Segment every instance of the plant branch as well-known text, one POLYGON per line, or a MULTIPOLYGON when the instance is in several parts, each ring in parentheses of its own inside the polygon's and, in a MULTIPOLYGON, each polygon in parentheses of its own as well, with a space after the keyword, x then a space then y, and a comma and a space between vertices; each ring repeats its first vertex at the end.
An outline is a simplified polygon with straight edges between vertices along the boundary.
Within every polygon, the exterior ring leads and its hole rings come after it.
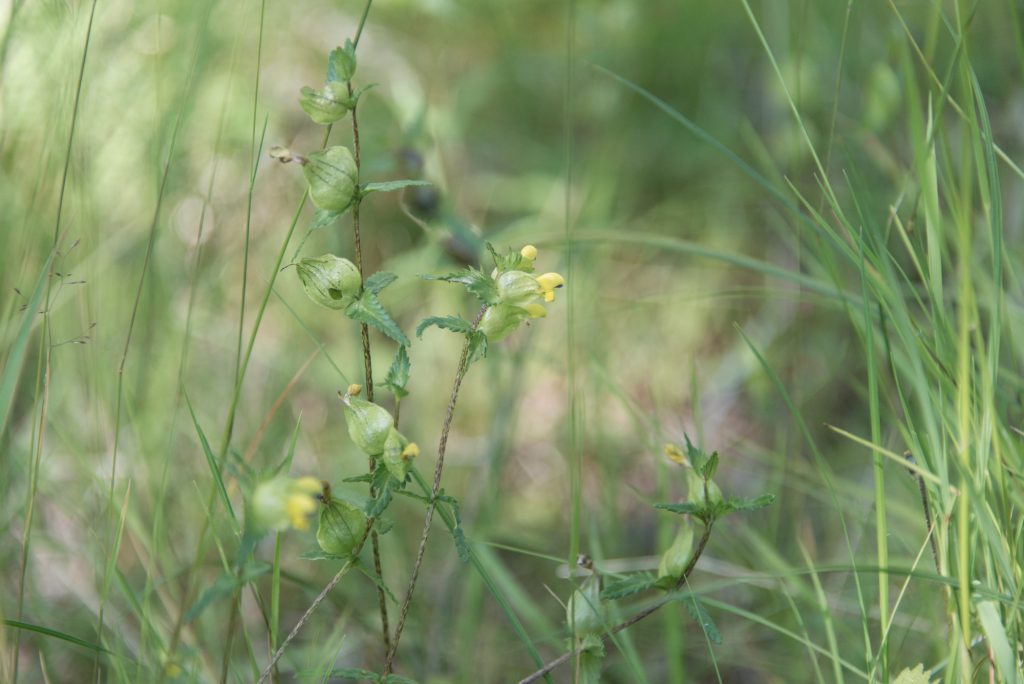
MULTIPOLYGON (((611 637, 641 621, 674 600, 670 595, 657 603, 639 612, 608 630, 602 637, 602 642, 607 642, 611 637)), ((705 529, 699 541, 692 558, 687 565, 682 575, 675 583, 670 591, 674 592, 684 585, 695 567, 705 548, 710 538, 714 520, 712 519, 705 525, 705 529)), ((582 651, 582 647, 577 647, 550 662, 540 669, 520 680, 518 684, 529 684, 539 680, 558 667, 574 658, 582 651)))
MULTIPOLYGON (((399 618, 392 644, 387 656, 384 669, 384 675, 391 674, 394 660, 406 620, 425 552, 426 545, 440 487, 447 441, 459 392, 469 364, 469 352, 471 339, 467 336, 461 355, 452 389, 440 438, 432 488, 431 498, 428 504, 419 546, 408 587, 400 609, 399 618)), ((485 305, 479 311, 472 324, 474 331, 477 327, 487 308, 485 305)))
MULTIPOLYGON (((374 396, 371 348, 367 323, 361 323, 361 336, 364 366, 364 380, 367 401, 373 402, 374 396)), ((353 225, 353 240, 355 260, 361 279, 365 281, 364 263, 362 256, 360 225, 360 217, 361 199, 357 198, 352 209, 353 225)), ((385 654, 390 651, 390 631, 386 595, 382 586, 378 586, 377 591, 383 643, 385 654)), ((361 154, 357 110, 357 103, 354 103, 351 110, 353 141, 353 154, 358 177, 361 167, 361 154)), ((382 567, 378 531, 371 530, 371 541, 374 569, 378 577, 382 577, 382 567)), ((368 0, 353 44, 358 44, 372 0, 368 0)), ((376 466, 376 460, 371 457, 368 464, 369 472, 373 472, 376 466)), ((349 80, 347 87, 350 98, 354 96, 353 86, 349 80)), ((375 496, 376 490, 371 485, 370 492, 371 497, 375 496)))
POLYGON ((270 661, 261 674, 257 684, 263 684, 267 682, 272 672, 288 646, 309 619, 318 606, 322 603, 333 589, 354 566, 362 549, 374 528, 375 518, 368 518, 366 527, 360 540, 354 549, 350 557, 326 586, 321 591, 299 620, 286 638, 272 656, 270 661))

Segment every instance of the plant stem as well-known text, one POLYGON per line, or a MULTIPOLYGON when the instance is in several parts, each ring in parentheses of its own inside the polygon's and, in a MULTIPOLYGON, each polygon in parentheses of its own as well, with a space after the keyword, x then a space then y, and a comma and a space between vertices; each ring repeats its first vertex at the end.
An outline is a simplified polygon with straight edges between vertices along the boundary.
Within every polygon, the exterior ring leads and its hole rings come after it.
MULTIPOLYGON (((601 638, 602 642, 606 642, 614 635, 630 627, 656 612, 674 600, 670 596, 625 620, 607 631, 601 638)), ((705 530, 699 541, 692 558, 686 567, 682 575, 672 588, 673 592, 679 589, 685 583, 695 567, 709 540, 714 522, 713 518, 705 526, 705 530)), ((547 664, 542 668, 520 680, 518 684, 529 684, 539 680, 558 667, 572 659, 582 651, 582 647, 577 647, 547 664)))
MULTIPOLYGON (((394 659, 405 624, 424 555, 437 498, 439 492, 448 437, 460 388, 467 371, 469 363, 469 351, 471 340, 467 337, 461 355, 451 393, 440 438, 430 501, 428 504, 419 546, 408 587, 400 609, 399 618, 392 645, 385 660, 384 675, 392 673, 394 659)), ((487 308, 485 305, 480 310, 474 320, 472 326, 475 331, 487 308)))
POLYGON ((309 619, 314 611, 326 598, 333 589, 355 564, 364 545, 374 527, 375 518, 368 518, 366 528, 359 542, 352 552, 351 556, 342 567, 314 600, 281 645, 273 654, 270 661, 261 674, 257 684, 263 684, 267 681, 284 652, 290 643, 309 619))
MULTIPOLYGON (((361 323, 361 329, 366 395, 367 401, 373 402, 374 392, 372 369, 372 359, 368 327, 367 323, 361 323)), ((353 237, 355 260, 361 279, 365 281, 364 263, 362 256, 360 226, 360 212, 361 202, 358 198, 352 207, 353 225, 353 237)), ((377 591, 383 643, 385 653, 391 652, 390 631, 386 595, 382 586, 378 586, 377 591)), ((361 153, 356 103, 351 110, 353 141, 353 154, 358 178, 361 167, 361 153)), ((378 532, 374 528, 371 532, 371 541, 374 569, 378 577, 382 577, 382 567, 378 532)), ((354 44, 358 42, 372 0, 367 3, 354 44)), ((377 460, 371 457, 368 464, 369 472, 374 472, 377 460)), ((353 97, 354 93, 351 80, 347 84, 349 97, 353 97)), ((376 496, 376 488, 371 485, 370 492, 371 497, 376 496)))

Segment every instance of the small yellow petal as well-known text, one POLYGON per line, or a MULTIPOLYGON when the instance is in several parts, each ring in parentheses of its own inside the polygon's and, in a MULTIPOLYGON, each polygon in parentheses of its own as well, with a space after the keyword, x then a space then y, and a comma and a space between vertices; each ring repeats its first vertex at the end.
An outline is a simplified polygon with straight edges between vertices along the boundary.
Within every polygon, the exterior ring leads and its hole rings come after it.
POLYGON ((535 303, 528 304, 524 307, 529 313, 529 317, 533 319, 546 317, 547 313, 546 309, 543 305, 535 303))
POLYGON ((538 284, 543 292, 548 292, 558 288, 564 286, 565 280, 560 274, 551 272, 552 273, 546 273, 536 278, 538 284))
POLYGON ((362 387, 361 385, 353 383, 348 386, 346 393, 349 396, 357 396, 361 393, 362 387))
POLYGON ((555 301, 555 295, 553 291, 549 290, 543 293, 543 298, 545 302, 551 302, 555 301))
POLYGON ((674 462, 683 465, 687 464, 686 458, 678 446, 670 443, 664 444, 664 452, 667 457, 674 462))
POLYGON ((538 254, 537 248, 533 245, 525 245, 521 251, 521 255, 525 258, 531 261, 535 260, 538 254))
POLYGON ((420 450, 417 444, 413 442, 407 445, 402 452, 401 456, 403 460, 410 460, 416 458, 420 455, 420 450))

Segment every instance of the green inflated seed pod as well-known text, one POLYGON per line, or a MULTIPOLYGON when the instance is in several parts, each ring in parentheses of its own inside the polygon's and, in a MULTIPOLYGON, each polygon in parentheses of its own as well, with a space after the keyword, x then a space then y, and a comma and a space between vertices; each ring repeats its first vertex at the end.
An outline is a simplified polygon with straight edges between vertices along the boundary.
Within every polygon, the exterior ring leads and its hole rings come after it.
POLYGON ((303 172, 309 185, 309 190, 313 203, 319 208, 338 213, 345 211, 352 203, 355 197, 358 180, 358 170, 352 153, 345 146, 334 146, 322 151, 311 153, 304 159, 303 172))
POLYGON ((580 587, 574 591, 567 605, 566 621, 578 637, 590 634, 599 634, 604 631, 605 619, 605 609, 601 602, 599 582, 597 576, 592 575, 584 580, 580 587))
POLYGON ((390 433, 394 430, 394 419, 387 410, 380 406, 357 397, 347 394, 342 397, 344 404, 344 413, 350 436, 354 443, 369 456, 376 457, 383 452, 390 433))
POLYGON ((327 553, 339 556, 348 556, 353 553, 365 533, 367 520, 366 515, 359 509, 346 502, 336 499, 322 506, 319 516, 319 523, 316 535, 317 541, 322 550, 327 553))
POLYGON ((320 90, 316 90, 308 86, 303 87, 300 92, 300 105, 315 123, 323 125, 331 124, 343 118, 350 109, 347 88, 344 84, 336 82, 329 82, 320 90))
POLYGON ((391 475, 399 481, 404 481, 412 465, 413 459, 419 455, 419 448, 415 443, 411 443, 396 429, 392 427, 385 441, 381 459, 391 475))
POLYGON ((498 293, 501 303, 518 307, 522 307, 536 299, 540 293, 540 287, 535 276, 525 272, 516 270, 502 273, 496 279, 498 293))
POLYGON ((688 519, 684 519, 674 541, 662 556, 659 564, 658 575, 659 580, 665 579, 674 583, 682 577, 692 557, 693 551, 694 532, 693 525, 688 519))
POLYGON ((477 329, 485 334, 489 341, 496 342, 505 338, 519 326, 521 322, 530 317, 529 312, 522 308, 502 303, 488 308, 481 320, 477 329))
POLYGON ((703 478, 691 468, 687 468, 686 473, 688 493, 688 501, 694 503, 704 506, 708 504, 717 505, 722 503, 724 499, 720 489, 710 478, 707 482, 706 493, 705 492, 705 482, 703 478))
POLYGON ((344 309, 359 295, 362 285, 362 279, 357 267, 350 260, 330 254, 325 254, 318 257, 309 257, 301 259, 296 265, 299 278, 307 295, 317 303, 333 309, 344 309))

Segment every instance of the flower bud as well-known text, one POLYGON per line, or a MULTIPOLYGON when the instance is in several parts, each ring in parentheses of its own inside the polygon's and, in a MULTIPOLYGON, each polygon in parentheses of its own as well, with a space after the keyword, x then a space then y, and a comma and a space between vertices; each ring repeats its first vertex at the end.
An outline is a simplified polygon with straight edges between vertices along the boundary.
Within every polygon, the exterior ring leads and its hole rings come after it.
POLYGON ((349 110, 349 98, 346 85, 336 82, 328 82, 322 90, 316 90, 308 86, 303 87, 300 92, 300 105, 315 123, 323 125, 331 124, 343 118, 349 110))
POLYGON ((321 508, 316 536, 318 544, 324 552, 339 556, 349 556, 354 552, 366 531, 367 517, 362 511, 344 501, 338 499, 334 499, 321 508))
POLYGON ((692 556, 694 536, 693 524, 687 519, 683 519, 682 524, 672 544, 661 557, 658 570, 658 580, 666 579, 673 583, 679 580, 683 575, 692 556))
POLYGON ((534 261, 538 254, 537 248, 533 245, 525 245, 520 252, 521 256, 530 261, 534 261))
POLYGON ((584 636, 590 634, 599 634, 603 632, 605 621, 605 610, 600 597, 600 588, 597 576, 592 575, 585 579, 579 588, 575 590, 567 605, 566 621, 577 636, 584 636))
POLYGON ((350 206, 355 197, 358 179, 358 170, 352 153, 345 146, 335 146, 309 154, 303 166, 303 173, 309 185, 309 190, 313 203, 319 208, 338 213, 342 212, 350 206))
MULTIPOLYGON (((375 457, 384 451, 386 442, 394 428, 393 418, 387 410, 378 405, 352 396, 346 395, 342 397, 344 404, 344 412, 349 434, 354 443, 369 456, 375 457)), ((399 449, 404 448, 406 441, 399 449)))
POLYGON ((304 258, 297 263, 297 271, 305 292, 314 302, 333 309, 345 309, 355 298, 362 288, 362 278, 356 266, 349 260, 329 254, 314 258, 304 258))

